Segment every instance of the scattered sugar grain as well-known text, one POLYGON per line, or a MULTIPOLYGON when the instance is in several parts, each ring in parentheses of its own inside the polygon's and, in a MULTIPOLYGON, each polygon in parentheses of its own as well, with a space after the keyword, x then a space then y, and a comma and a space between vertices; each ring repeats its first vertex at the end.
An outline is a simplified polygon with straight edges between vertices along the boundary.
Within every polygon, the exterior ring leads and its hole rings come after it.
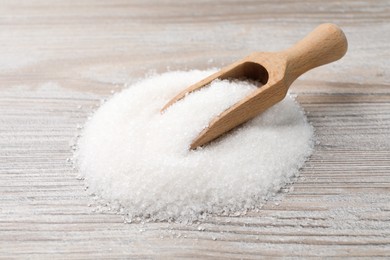
POLYGON ((130 223, 133 218, 156 220, 179 221, 195 221, 203 218, 209 214, 238 216, 245 213, 249 209, 257 209, 295 175, 311 153, 313 145, 313 129, 307 122, 303 112, 289 95, 281 102, 235 131, 203 148, 192 151, 188 149, 191 142, 211 119, 256 89, 253 84, 247 82, 215 81, 208 87, 193 93, 175 104, 162 114, 159 112, 162 106, 181 90, 214 72, 214 70, 185 72, 171 72, 154 76, 138 82, 114 96, 100 107, 87 123, 78 142, 78 149, 75 154, 80 173, 84 176, 90 191, 107 201, 116 202, 123 206, 129 215, 130 223))

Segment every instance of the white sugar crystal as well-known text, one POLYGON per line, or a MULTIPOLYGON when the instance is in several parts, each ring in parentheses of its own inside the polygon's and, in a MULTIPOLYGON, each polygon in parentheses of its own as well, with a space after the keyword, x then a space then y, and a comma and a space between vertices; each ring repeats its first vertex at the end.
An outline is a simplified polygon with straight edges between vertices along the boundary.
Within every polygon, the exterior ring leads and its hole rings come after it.
POLYGON ((312 151, 313 141, 313 131, 300 108, 289 95, 283 101, 237 130, 201 149, 190 151, 189 145, 211 119, 257 88, 248 82, 215 81, 211 86, 191 94, 175 104, 162 114, 159 111, 172 97, 183 89, 209 75, 215 71, 190 71, 188 72, 171 72, 150 77, 131 86, 113 97, 101 106, 85 126, 82 136, 79 140, 76 156, 80 172, 84 177, 89 190, 107 201, 120 203, 131 217, 151 218, 153 220, 167 220, 192 221, 202 218, 205 214, 228 215, 245 212, 249 209, 259 208, 267 198, 277 191, 296 174, 312 151))

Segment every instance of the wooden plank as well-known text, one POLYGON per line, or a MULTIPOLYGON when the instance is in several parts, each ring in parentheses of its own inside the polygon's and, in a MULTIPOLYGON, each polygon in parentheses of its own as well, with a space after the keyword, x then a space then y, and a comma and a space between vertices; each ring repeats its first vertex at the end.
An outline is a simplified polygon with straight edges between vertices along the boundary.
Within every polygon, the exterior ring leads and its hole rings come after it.
POLYGON ((118 258, 210 258, 255 259, 261 257, 388 257, 390 253, 390 56, 388 49, 390 22, 390 1, 318 1, 241 1, 225 0, 216 2, 208 1, 105 1, 89 0, 74 2, 36 0, 19 2, 2 0, 0 4, 0 170, 0 258, 50 258, 73 259, 118 258), (282 49, 290 45, 321 22, 335 22, 344 28, 350 41, 350 50, 344 60, 331 66, 320 68, 305 76, 292 87, 291 91, 305 110, 309 121, 315 127, 318 142, 310 159, 301 170, 300 176, 264 205, 262 210, 235 217, 213 217, 196 224, 156 223, 127 223, 124 215, 110 211, 85 191, 83 180, 77 179, 77 173, 69 159, 72 155, 72 146, 79 129, 104 98, 152 70, 160 72, 170 69, 207 68, 224 65, 253 51, 282 49))

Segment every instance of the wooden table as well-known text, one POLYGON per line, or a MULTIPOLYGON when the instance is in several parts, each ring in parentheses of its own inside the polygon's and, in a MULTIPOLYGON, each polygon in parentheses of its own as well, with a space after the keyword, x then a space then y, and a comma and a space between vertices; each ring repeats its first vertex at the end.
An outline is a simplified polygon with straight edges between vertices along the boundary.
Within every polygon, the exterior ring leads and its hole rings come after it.
POLYGON ((383 0, 373 1, 263 1, 253 0, 193 1, 123 0, 101 1, 96 0, 66 1, 33 0, 27 1, 0 0, 0 258, 53 258, 76 259, 117 258, 256 258, 274 256, 364 256, 371 257, 390 256, 390 1, 383 0), (288 47, 322 22, 335 22, 344 29, 350 42, 349 52, 343 60, 329 66, 319 68, 302 77, 292 88, 315 128, 318 141, 313 155, 303 168, 295 183, 285 188, 258 213, 252 212, 242 217, 214 217, 198 225, 162 223, 142 224, 125 224, 123 215, 104 211, 85 191, 83 180, 77 179, 77 171, 68 159, 72 156, 72 145, 79 129, 104 98, 147 73, 178 69, 221 67, 253 51, 272 51, 288 47))

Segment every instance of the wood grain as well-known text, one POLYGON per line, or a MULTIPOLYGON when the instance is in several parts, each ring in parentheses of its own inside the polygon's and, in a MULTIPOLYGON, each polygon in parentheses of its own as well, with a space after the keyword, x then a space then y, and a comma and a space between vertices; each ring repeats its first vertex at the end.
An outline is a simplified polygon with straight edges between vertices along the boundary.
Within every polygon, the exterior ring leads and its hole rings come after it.
POLYGON ((390 5, 389 1, 296 1, 168 1, 85 0, 76 2, 35 0, 21 1, 1 0, 0 8, 0 258, 67 259, 126 258, 209 258, 256 259, 262 257, 389 257, 390 250, 390 70, 388 46, 390 39, 390 5), (170 69, 206 68, 225 65, 254 51, 272 51, 286 48, 312 28, 323 22, 334 22, 345 30, 350 43, 349 53, 342 62, 314 70, 293 85, 291 90, 305 110, 316 131, 318 141, 314 153, 302 169, 299 177, 266 203, 261 211, 235 217, 215 217, 193 225, 169 223, 125 223, 125 216, 109 211, 85 191, 83 180, 77 179, 77 173, 69 159, 72 155, 73 141, 90 113, 94 111, 102 99, 123 88, 124 84, 153 71, 161 72, 170 69))

